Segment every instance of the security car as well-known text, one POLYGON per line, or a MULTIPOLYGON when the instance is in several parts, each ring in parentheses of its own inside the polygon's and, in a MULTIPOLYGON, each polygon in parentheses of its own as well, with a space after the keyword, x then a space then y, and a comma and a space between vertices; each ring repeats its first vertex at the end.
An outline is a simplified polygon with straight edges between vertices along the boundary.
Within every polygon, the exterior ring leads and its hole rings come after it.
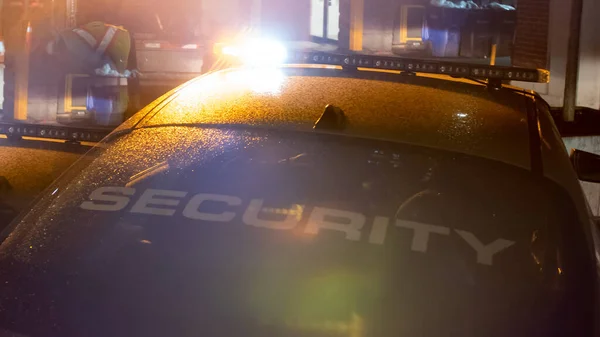
MULTIPOLYGON (((503 84, 506 80, 547 81, 546 71, 481 66, 373 56, 300 51, 286 53, 284 65, 228 68, 199 77, 158 99, 115 130, 57 180, 0 238, 0 336, 385 336, 595 336, 598 312, 597 233, 574 170, 545 102, 534 93, 503 84)), ((581 178, 594 179, 596 158, 579 152, 572 157, 581 178)))

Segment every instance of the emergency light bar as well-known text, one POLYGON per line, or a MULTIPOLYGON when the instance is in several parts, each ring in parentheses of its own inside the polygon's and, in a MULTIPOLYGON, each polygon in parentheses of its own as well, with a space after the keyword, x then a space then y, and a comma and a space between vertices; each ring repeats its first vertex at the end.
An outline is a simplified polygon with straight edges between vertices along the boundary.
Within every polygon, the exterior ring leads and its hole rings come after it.
POLYGON ((17 123, 0 123, 0 134, 3 134, 10 138, 31 137, 47 138, 71 141, 99 142, 112 131, 106 129, 95 129, 54 126, 37 125, 33 124, 17 123))
POLYGON ((493 80, 509 80, 529 82, 548 83, 550 79, 550 75, 549 71, 542 69, 531 69, 525 68, 467 64, 468 63, 447 62, 443 61, 381 56, 344 54, 325 52, 303 51, 292 51, 288 52, 286 63, 316 64, 340 66, 344 68, 372 68, 376 69, 449 75, 459 77, 464 77, 493 80))

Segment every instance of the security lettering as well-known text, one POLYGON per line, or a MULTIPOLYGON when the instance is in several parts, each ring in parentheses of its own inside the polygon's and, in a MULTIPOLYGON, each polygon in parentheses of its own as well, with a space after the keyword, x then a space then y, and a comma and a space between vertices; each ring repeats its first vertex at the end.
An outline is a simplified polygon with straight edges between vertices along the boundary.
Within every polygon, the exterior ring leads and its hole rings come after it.
MULTIPOLYGON (((426 253, 431 236, 448 236, 452 234, 451 228, 441 226, 379 216, 375 216, 368 234, 364 229, 367 224, 367 217, 360 213, 321 207, 313 207, 304 228, 304 234, 318 235, 321 231, 339 231, 347 240, 354 241, 366 240, 370 244, 381 245, 385 243, 386 236, 391 226, 412 232, 411 251, 426 253)), ((275 230, 291 230, 299 227, 306 206, 294 204, 289 208, 277 209, 265 207, 263 199, 251 199, 243 211, 240 207, 245 204, 242 199, 236 196, 201 193, 192 196, 183 208, 182 215, 188 219, 217 222, 230 222, 240 214, 244 225, 275 230), (284 215, 282 220, 268 220, 260 215, 265 213, 272 213, 284 215), (218 205, 219 211, 207 212, 201 210, 204 204, 218 205)), ((189 192, 157 189, 146 189, 133 204, 128 212, 162 216, 173 216, 189 192)), ((88 200, 82 202, 80 208, 85 210, 110 212, 121 211, 131 203, 131 198, 137 192, 133 187, 100 187, 91 193, 88 200)), ((515 242, 501 238, 489 243, 482 242, 472 233, 464 230, 454 229, 455 233, 474 251, 477 264, 492 265, 495 256, 512 246, 515 242)))
POLYGON ((118 211, 124 209, 128 204, 131 198, 127 197, 135 194, 135 188, 119 187, 100 187, 92 192, 89 198, 91 201, 84 201, 80 206, 81 208, 86 210, 107 211, 118 211))
POLYGON ((183 211, 183 216, 192 219, 197 220, 221 222, 227 222, 232 221, 236 214, 233 212, 226 211, 221 213, 209 213, 201 212, 198 210, 201 204, 208 202, 216 202, 223 203, 229 206, 238 206, 242 204, 242 200, 238 197, 213 194, 205 194, 201 193, 194 196, 187 204, 183 211))

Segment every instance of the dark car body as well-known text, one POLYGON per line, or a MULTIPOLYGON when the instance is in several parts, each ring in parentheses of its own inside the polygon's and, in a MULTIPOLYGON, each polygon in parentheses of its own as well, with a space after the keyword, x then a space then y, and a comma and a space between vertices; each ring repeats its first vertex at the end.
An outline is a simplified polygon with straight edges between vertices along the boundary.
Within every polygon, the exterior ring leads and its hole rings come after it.
POLYGON ((596 236, 583 195, 546 106, 534 94, 510 88, 491 89, 481 84, 435 77, 292 67, 273 69, 231 69, 203 76, 162 97, 119 127, 48 189, 32 209, 15 221, 0 247, 0 329, 30 336, 593 336, 597 305, 596 236), (333 128, 313 128, 328 104, 344 111, 345 123, 333 128))

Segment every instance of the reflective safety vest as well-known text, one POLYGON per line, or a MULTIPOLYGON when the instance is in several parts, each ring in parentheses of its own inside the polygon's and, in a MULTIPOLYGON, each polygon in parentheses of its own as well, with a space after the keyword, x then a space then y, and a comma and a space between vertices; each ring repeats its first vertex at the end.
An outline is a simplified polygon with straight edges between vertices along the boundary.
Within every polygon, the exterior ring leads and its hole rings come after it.
POLYGON ((92 22, 77 28, 71 30, 90 47, 95 53, 97 57, 108 56, 117 70, 122 73, 126 70, 131 44, 129 32, 123 28, 101 22, 92 22))

